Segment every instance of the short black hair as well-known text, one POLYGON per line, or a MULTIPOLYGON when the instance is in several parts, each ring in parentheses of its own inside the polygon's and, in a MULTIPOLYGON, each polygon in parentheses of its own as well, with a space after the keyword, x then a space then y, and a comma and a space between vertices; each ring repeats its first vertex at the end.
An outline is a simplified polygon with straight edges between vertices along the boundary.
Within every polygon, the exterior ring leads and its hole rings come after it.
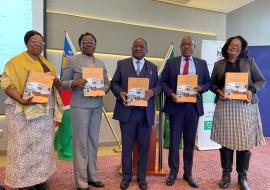
POLYGON ((227 51, 230 44, 234 39, 238 39, 240 40, 242 45, 241 49, 241 53, 239 54, 238 59, 247 57, 248 52, 247 49, 248 43, 242 36, 238 35, 236 36, 235 36, 228 38, 222 49, 222 56, 226 59, 228 58, 228 54, 227 51))
POLYGON ((91 36, 94 40, 96 45, 97 43, 96 37, 91 33, 87 32, 85 33, 80 35, 79 40, 78 38, 79 47, 81 44, 81 42, 84 36, 91 36))
POLYGON ((140 37, 136 39, 133 41, 133 43, 138 40, 140 40, 144 41, 144 42, 147 48, 147 45, 148 47, 146 40, 140 37))
POLYGON ((43 35, 42 37, 42 34, 37 31, 33 30, 30 30, 29 32, 28 30, 24 36, 24 43, 27 44, 29 40, 33 35, 37 35, 41 36, 44 41, 43 35))

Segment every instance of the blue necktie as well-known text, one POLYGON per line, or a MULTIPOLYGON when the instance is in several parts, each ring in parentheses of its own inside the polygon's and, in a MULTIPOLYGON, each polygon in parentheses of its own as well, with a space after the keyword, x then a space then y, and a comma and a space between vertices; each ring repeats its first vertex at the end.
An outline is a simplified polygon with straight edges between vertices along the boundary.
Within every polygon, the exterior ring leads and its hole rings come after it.
POLYGON ((138 60, 136 61, 137 67, 136 71, 137 75, 138 76, 139 76, 141 68, 140 70, 140 61, 138 60))

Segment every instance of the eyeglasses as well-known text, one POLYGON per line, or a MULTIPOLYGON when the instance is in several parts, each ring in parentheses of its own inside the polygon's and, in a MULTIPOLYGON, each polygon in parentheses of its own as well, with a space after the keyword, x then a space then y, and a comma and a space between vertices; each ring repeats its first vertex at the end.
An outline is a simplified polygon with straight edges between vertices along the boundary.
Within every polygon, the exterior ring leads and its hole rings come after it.
POLYGON ((145 49, 148 48, 144 45, 133 45, 134 50, 135 49, 139 48, 141 49, 145 49))
POLYGON ((45 42, 43 41, 37 41, 32 39, 31 41, 30 41, 33 46, 35 45, 39 45, 43 47, 45 46, 45 42))
POLYGON ((182 46, 190 46, 190 47, 194 45, 192 42, 190 43, 183 42, 181 45, 182 46))
POLYGON ((234 44, 230 44, 229 47, 234 48, 242 49, 241 48, 243 47, 240 45, 234 44))
POLYGON ((97 44, 93 41, 82 41, 82 45, 95 45, 97 44))

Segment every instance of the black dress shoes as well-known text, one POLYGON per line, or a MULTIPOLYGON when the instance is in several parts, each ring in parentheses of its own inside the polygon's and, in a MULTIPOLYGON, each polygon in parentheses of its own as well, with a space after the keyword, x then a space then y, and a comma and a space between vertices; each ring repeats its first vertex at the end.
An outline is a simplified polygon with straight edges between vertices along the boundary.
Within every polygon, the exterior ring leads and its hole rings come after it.
POLYGON ((18 188, 18 190, 35 190, 37 189, 33 186, 29 186, 31 187, 18 188))
POLYGON ((88 185, 98 188, 104 188, 105 186, 105 184, 101 181, 94 182, 90 181, 88 181, 88 185))
MULTIPOLYGON (((18 190, 48 190, 48 186, 47 183, 43 182, 45 183, 42 183, 32 186, 22 188, 18 188, 18 190)), ((1 190, 1 187, 0 189, 1 190)))
POLYGON ((139 188, 142 190, 147 190, 148 189, 148 185, 146 181, 147 180, 138 180, 139 188))
POLYGON ((250 190, 250 188, 247 182, 247 179, 245 178, 239 178, 238 181, 240 188, 240 190, 250 190))
POLYGON ((219 183, 219 187, 222 189, 226 189, 230 186, 231 180, 231 175, 229 174, 225 174, 227 175, 223 175, 221 181, 219 183))
POLYGON ((175 183, 176 177, 176 176, 170 174, 166 180, 166 184, 167 186, 171 186, 175 183))
POLYGON ((131 181, 126 180, 122 180, 120 184, 120 189, 123 190, 124 190, 128 189, 129 185, 129 182, 131 181))
POLYGON ((194 188, 198 188, 199 187, 198 183, 192 176, 188 177, 187 176, 183 176, 183 178, 186 182, 187 180, 187 182, 190 186, 194 188))
POLYGON ((45 182, 35 185, 34 186, 35 189, 38 190, 48 190, 48 186, 46 182, 45 182))

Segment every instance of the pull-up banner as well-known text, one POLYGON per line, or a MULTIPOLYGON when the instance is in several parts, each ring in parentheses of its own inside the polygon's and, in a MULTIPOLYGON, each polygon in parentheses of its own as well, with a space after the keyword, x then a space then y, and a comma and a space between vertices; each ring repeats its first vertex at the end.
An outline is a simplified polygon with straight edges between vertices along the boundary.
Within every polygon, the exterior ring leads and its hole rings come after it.
POLYGON ((270 135, 270 98, 270 50, 270 46, 250 46, 249 45, 248 50, 250 56, 254 57, 255 61, 257 64, 260 70, 264 76, 266 80, 266 86, 259 93, 258 91, 259 101, 259 105, 262 122, 264 136, 269 137, 270 135))
MULTIPOLYGON (((204 150, 219 149, 221 146, 215 142, 210 139, 214 111, 215 109, 215 104, 214 102, 215 96, 214 92, 213 94, 209 89, 209 91, 203 94, 204 115, 200 117, 199 121, 198 126, 197 138, 196 145, 199 150, 204 150)), ((224 41, 202 40, 201 57, 203 59, 207 61, 207 65, 211 76, 211 73, 215 62, 222 58, 221 52, 221 48, 222 48, 225 42, 224 41)))

